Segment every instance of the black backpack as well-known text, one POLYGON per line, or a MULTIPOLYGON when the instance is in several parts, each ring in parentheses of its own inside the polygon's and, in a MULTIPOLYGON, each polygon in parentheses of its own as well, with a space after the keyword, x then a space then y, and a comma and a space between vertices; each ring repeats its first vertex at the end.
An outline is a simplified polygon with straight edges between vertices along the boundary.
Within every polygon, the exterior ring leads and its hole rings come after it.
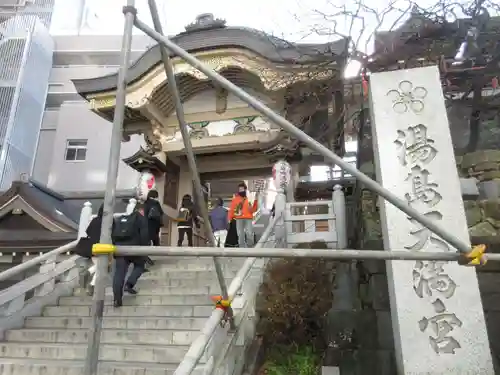
POLYGON ((149 211, 148 214, 148 219, 156 221, 161 221, 162 217, 162 215, 158 208, 159 207, 152 206, 149 211))
POLYGON ((119 242, 123 241, 127 241, 131 240, 135 238, 138 232, 137 223, 137 213, 133 213, 129 215, 124 215, 119 217, 114 220, 112 235, 113 241, 119 242))
POLYGON ((73 251, 76 254, 88 259, 92 258, 92 248, 94 244, 93 240, 91 238, 87 237, 81 237, 78 242, 73 251))

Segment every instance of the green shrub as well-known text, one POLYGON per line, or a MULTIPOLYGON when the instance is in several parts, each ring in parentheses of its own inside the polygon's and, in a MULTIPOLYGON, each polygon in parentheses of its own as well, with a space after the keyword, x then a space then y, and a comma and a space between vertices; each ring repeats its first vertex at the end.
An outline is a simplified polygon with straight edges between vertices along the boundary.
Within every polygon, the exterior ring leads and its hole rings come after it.
MULTIPOLYGON (((321 259, 297 258, 269 261, 263 283, 259 291, 259 297, 257 301, 257 311, 260 316, 258 327, 258 334, 262 336, 265 347, 269 348, 281 345, 287 346, 294 345, 300 347, 311 346, 316 349, 324 345, 323 334, 326 321, 325 317, 332 305, 333 297, 332 293, 333 289, 334 269, 333 262, 321 259)), ((326 244, 322 242, 297 245, 298 248, 327 249, 326 244)))
POLYGON ((263 372, 268 375, 317 375, 320 364, 320 359, 312 347, 308 346, 300 347, 293 345, 286 347, 274 347, 268 354, 268 358, 263 367, 263 372))

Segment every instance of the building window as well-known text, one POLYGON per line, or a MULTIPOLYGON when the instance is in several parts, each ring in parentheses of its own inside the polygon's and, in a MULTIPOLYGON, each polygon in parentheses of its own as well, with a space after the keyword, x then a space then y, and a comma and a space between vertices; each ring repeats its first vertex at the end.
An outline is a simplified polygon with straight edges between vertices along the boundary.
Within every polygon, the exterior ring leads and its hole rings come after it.
POLYGON ((66 148, 65 153, 65 160, 74 162, 75 161, 86 161, 87 145, 87 140, 67 140, 66 148))

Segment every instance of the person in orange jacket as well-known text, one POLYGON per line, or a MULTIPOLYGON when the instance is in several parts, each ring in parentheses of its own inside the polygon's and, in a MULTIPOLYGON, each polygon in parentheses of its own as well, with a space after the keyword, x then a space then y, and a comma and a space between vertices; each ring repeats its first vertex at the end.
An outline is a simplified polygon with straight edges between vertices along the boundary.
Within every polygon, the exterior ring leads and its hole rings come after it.
POLYGON ((254 245, 253 216, 257 209, 257 199, 254 200, 253 204, 250 204, 247 195, 247 186, 243 183, 238 184, 238 193, 232 199, 228 213, 228 221, 230 222, 234 219, 236 223, 236 227, 238 238, 238 244, 240 248, 252 247, 254 245))

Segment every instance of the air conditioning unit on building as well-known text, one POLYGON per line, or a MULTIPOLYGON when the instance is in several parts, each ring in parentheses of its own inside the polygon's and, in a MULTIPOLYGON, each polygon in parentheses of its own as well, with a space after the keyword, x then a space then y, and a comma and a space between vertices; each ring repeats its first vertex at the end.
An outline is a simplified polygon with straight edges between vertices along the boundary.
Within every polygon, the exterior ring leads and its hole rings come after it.
POLYGON ((27 0, 0 0, 0 7, 22 7, 26 5, 27 0))

